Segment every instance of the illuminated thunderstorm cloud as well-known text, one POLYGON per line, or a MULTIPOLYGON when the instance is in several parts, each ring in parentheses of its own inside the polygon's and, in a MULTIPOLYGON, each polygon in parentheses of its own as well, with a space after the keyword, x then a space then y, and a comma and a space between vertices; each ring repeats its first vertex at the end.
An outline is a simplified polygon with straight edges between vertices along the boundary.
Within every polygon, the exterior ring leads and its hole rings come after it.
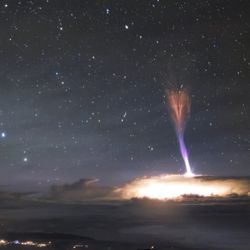
POLYGON ((52 187, 47 198, 54 201, 69 202, 74 202, 106 200, 116 200, 138 198, 144 198, 164 200, 182 200, 186 198, 192 198, 192 196, 207 197, 215 198, 220 197, 237 196, 250 196, 250 178, 224 177, 200 176, 194 176, 191 178, 184 175, 159 175, 161 176, 142 177, 127 183, 120 187, 109 187, 100 185, 98 181, 94 179, 95 180, 84 179, 71 184, 59 185, 52 187))
POLYGON ((231 195, 244 196, 250 196, 250 182, 249 178, 233 178, 214 177, 198 176, 190 178, 182 175, 159 175, 161 176, 156 176, 139 178, 127 184, 119 190, 121 192, 121 196, 126 199, 135 198, 147 198, 164 200, 173 199, 181 199, 187 196, 214 197, 227 197, 231 195))

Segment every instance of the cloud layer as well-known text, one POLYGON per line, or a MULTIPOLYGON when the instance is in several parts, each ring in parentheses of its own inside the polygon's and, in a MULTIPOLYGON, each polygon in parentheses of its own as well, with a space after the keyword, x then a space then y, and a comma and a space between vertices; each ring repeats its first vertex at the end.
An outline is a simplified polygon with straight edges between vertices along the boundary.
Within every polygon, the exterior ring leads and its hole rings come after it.
POLYGON ((116 195, 113 187, 103 186, 99 184, 97 179, 82 179, 72 184, 56 185, 52 186, 50 190, 49 195, 50 199, 65 201, 75 201, 96 200, 104 200, 118 198, 118 196, 116 195))
POLYGON ((52 186, 49 192, 49 200, 71 202, 69 201, 82 202, 92 200, 92 201, 105 200, 123 200, 135 198, 171 199, 182 199, 193 196, 198 197, 219 198, 226 198, 235 196, 249 196, 250 192, 250 178, 224 177, 212 177, 200 176, 189 178, 179 175, 162 175, 160 176, 144 177, 133 180, 120 187, 113 187, 100 185, 97 179, 83 179, 71 184, 58 185, 52 186))

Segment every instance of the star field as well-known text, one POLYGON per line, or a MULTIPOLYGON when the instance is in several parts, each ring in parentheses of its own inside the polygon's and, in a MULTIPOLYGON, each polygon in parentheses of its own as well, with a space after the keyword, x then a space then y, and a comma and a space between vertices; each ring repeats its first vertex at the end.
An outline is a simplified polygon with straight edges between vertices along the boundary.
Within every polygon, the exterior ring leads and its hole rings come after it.
POLYGON ((1 26, 0 49, 0 180, 3 184, 7 183, 16 184, 30 183, 37 186, 94 177, 106 183, 121 183, 137 176, 164 173, 182 173, 184 169, 170 117, 165 103, 164 86, 174 84, 187 86, 190 90, 192 101, 191 116, 186 129, 186 141, 193 169, 198 173, 218 175, 249 175, 250 146, 249 125, 250 58, 249 33, 250 19, 249 15, 250 5, 248 0, 174 1, 153 0, 149 1, 92 1, 61 1, 57 0, 35 1, 5 1, 0 2, 0 22, 1 26))

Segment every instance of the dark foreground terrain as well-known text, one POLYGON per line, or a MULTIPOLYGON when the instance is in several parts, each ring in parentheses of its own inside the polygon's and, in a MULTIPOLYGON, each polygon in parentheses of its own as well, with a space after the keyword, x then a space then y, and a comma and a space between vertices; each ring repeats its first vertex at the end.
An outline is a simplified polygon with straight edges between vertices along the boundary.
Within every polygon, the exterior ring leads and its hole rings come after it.
POLYGON ((194 198, 179 202, 164 202, 145 200, 135 200, 119 202, 103 202, 83 204, 77 203, 57 203, 32 199, 5 198, 0 206, 0 234, 0 249, 116 249, 164 249, 189 250, 193 249, 206 250, 250 250, 250 202, 248 198, 240 198, 234 197, 221 200, 216 199, 208 200, 194 198))

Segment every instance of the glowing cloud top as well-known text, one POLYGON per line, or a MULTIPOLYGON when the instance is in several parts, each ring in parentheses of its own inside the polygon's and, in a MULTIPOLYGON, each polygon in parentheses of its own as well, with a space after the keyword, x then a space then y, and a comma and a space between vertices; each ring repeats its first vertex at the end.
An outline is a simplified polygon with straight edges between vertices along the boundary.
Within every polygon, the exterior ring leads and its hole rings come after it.
POLYGON ((184 138, 185 125, 188 117, 189 117, 191 106, 191 100, 186 89, 182 89, 178 90, 166 90, 166 93, 170 112, 174 125, 182 157, 185 163, 186 169, 186 175, 188 176, 192 176, 193 174, 190 166, 188 154, 185 143, 184 138))
POLYGON ((161 175, 159 176, 155 176, 139 178, 131 182, 126 184, 122 189, 117 190, 121 192, 121 196, 126 199, 133 198, 148 198, 153 199, 166 200, 185 199, 185 196, 216 197, 226 197, 230 195, 241 195, 250 196, 250 182, 248 178, 243 179, 241 178, 233 178, 211 177, 197 176, 192 178, 188 178, 182 175, 161 175))

